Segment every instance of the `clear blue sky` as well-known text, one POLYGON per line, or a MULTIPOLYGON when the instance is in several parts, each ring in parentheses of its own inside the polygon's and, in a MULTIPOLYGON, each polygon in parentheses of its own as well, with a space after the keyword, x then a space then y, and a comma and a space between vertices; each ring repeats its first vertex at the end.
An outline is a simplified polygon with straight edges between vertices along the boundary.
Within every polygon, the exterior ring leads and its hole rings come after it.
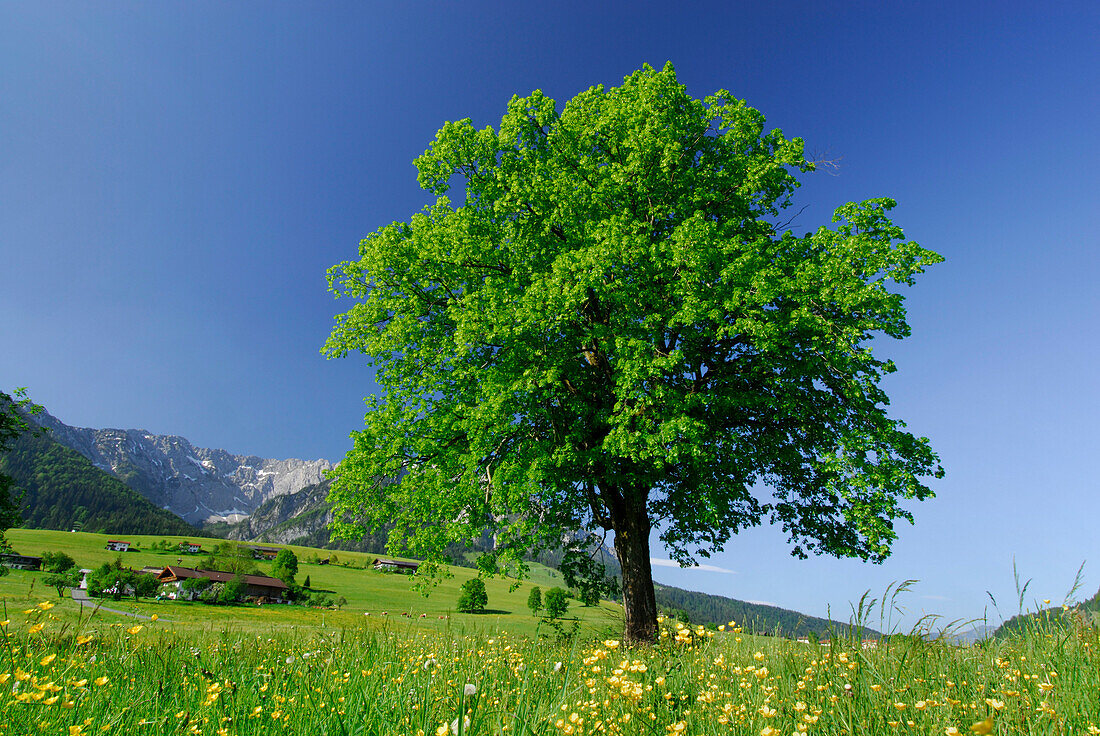
POLYGON ((838 174, 815 173, 801 189, 799 226, 817 227, 839 203, 882 195, 897 198, 896 219, 909 236, 947 257, 907 292, 913 338, 881 346, 901 367, 888 381, 895 415, 932 440, 949 475, 934 485, 938 498, 915 507, 916 526, 903 528, 892 559, 882 566, 830 560, 793 561, 777 528, 741 535, 709 563, 735 573, 657 569, 657 578, 682 586, 778 604, 815 614, 847 612, 849 601, 898 579, 921 579, 905 606, 954 618, 981 615, 988 589, 1012 613, 1014 555, 1034 597, 1060 599, 1084 559, 1087 595, 1100 586, 1098 443, 1098 325, 1100 4, 1079 3, 577 3, 8 2, 0 11, 0 389, 22 386, 64 422, 82 426, 139 428, 185 436, 196 444, 271 457, 342 458, 373 385, 361 360, 325 361, 318 351, 341 304, 325 292, 325 268, 355 255, 359 238, 427 203, 411 164, 444 121, 470 117, 479 125, 498 122, 509 96, 538 88, 562 102, 595 83, 615 84, 642 64, 671 62, 696 97, 724 87, 767 114, 769 124, 806 140, 808 150, 841 161, 838 174))

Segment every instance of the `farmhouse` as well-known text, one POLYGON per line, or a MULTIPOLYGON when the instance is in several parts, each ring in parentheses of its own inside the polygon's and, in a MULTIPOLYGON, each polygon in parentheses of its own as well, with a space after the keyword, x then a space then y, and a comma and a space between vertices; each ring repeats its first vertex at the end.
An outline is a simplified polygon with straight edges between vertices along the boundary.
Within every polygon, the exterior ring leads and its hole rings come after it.
POLYGON ((129 550, 130 544, 129 542, 118 540, 108 540, 105 548, 112 551, 125 552, 129 550))
POLYGON ((400 561, 389 559, 384 559, 378 558, 372 563, 373 569, 381 571, 391 571, 412 574, 416 572, 418 568, 418 563, 400 561))
POLYGON ((41 557, 28 556, 16 554, 0 554, 0 564, 7 568, 23 570, 39 570, 41 565, 41 557))
POLYGON ((280 548, 246 545, 247 548, 251 550, 254 558, 268 560, 274 559, 280 550, 280 548))
MULTIPOLYGON (((170 593, 169 597, 174 599, 180 596, 181 583, 186 579, 207 578, 214 582, 224 583, 234 579, 236 575, 232 573, 204 570, 199 570, 176 566, 166 566, 157 577, 164 584, 168 584, 175 588, 175 592, 170 593)), ((242 575, 246 586, 245 595, 252 597, 264 597, 282 601, 289 587, 280 579, 259 575, 242 575)))
POLYGON ((182 553, 196 554, 201 552, 201 544, 188 542, 184 541, 179 544, 179 551, 182 553))

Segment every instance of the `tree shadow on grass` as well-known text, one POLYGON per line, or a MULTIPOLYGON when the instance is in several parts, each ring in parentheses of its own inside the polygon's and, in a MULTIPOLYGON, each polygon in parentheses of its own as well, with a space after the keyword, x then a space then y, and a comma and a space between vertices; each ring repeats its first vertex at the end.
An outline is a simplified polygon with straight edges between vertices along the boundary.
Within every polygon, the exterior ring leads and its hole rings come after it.
POLYGON ((475 615, 486 615, 490 614, 499 615, 506 615, 511 613, 511 611, 502 610, 498 609, 483 609, 479 611, 466 612, 475 615))

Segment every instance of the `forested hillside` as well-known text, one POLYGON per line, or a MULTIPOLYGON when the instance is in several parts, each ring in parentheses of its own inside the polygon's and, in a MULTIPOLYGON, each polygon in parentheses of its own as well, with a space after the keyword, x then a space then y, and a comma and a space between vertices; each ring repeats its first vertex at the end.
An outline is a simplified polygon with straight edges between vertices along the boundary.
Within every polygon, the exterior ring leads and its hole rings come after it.
POLYGON ((83 455, 60 444, 49 437, 27 432, 14 441, 12 449, 0 458, 0 471, 14 477, 16 486, 15 493, 22 493, 21 510, 24 527, 63 530, 76 528, 90 532, 190 535, 195 533, 196 529, 171 512, 157 507, 119 480, 97 468, 83 455))
MULTIPOLYGON (((804 637, 812 633, 823 639, 836 635, 848 636, 849 625, 798 613, 791 610, 657 584, 654 589, 659 608, 676 615, 684 614, 694 624, 728 624, 733 621, 748 631, 763 634, 776 634, 787 637, 804 637)), ((862 636, 868 638, 878 637, 880 633, 872 629, 863 629, 862 636)))

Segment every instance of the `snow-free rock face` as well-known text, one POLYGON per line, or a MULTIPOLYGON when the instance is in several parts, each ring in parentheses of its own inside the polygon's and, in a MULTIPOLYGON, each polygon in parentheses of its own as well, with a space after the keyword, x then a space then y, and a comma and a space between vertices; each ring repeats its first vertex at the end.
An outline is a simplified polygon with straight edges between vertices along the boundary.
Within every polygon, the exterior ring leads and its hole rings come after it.
POLYGON ((183 437, 151 434, 143 430, 97 429, 70 427, 44 411, 32 419, 49 429, 53 439, 79 452, 100 468, 114 475, 154 503, 194 524, 219 521, 236 522, 248 516, 264 501, 321 482, 323 472, 334 467, 328 460, 268 459, 252 456, 234 455, 224 450, 195 447, 183 437))

